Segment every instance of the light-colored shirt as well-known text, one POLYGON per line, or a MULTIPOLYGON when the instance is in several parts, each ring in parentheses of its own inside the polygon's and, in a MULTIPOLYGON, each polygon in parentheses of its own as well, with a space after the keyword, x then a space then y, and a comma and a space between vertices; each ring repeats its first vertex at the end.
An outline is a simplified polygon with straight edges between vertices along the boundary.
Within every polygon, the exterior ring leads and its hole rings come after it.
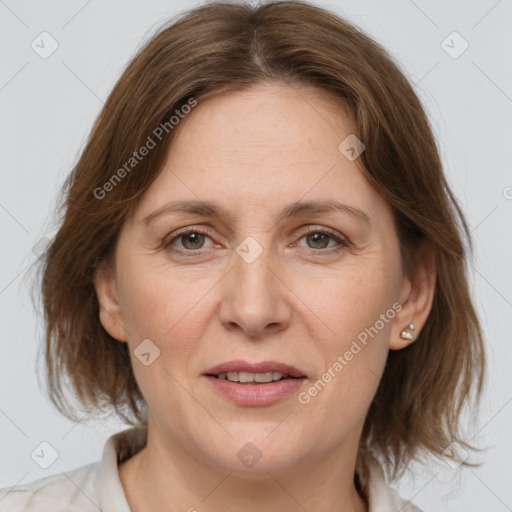
MULTIPOLYGON (((101 460, 76 469, 40 479, 28 484, 0 490, 0 512, 131 512, 119 476, 118 465, 145 447, 147 436, 147 428, 132 427, 109 437, 105 444, 101 460)), ((369 501, 369 512, 422 512, 417 507, 399 497, 397 493, 387 485, 382 469, 375 459, 369 459, 357 474, 369 501)))

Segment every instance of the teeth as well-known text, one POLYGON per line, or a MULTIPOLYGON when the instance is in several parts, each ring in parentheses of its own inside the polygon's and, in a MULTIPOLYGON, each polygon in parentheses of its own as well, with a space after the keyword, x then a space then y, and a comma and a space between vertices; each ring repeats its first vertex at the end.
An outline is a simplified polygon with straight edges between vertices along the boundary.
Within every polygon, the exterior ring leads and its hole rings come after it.
POLYGON ((270 372, 254 373, 242 371, 240 372, 228 372, 220 373, 216 376, 220 379, 225 379, 232 382, 247 383, 257 382, 258 383, 268 383, 273 381, 277 381, 282 379, 288 377, 288 375, 280 372, 270 372))
POLYGON ((239 372, 238 375, 238 381, 242 383, 253 382, 254 382, 255 378, 256 375, 252 373, 246 372, 239 372))
MULTIPOLYGON (((264 373, 259 373, 253 374, 254 376, 254 381, 256 382, 263 383, 270 382, 273 380, 278 380, 281 378, 279 377, 273 378, 274 373, 272 372, 266 372, 264 373)), ((282 376, 282 374, 275 373, 277 374, 275 375, 282 376)))

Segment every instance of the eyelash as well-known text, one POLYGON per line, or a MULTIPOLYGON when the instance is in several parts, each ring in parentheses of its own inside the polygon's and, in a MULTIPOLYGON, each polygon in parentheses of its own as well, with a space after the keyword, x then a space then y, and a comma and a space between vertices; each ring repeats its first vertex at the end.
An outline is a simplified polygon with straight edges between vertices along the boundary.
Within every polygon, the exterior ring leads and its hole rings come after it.
MULTIPOLYGON (((350 246, 348 240, 341 238, 333 231, 328 228, 324 228, 320 229, 310 227, 301 233, 299 240, 310 234, 319 234, 326 235, 338 243, 338 246, 328 249, 309 249, 311 255, 326 255, 336 253, 350 246)), ((175 249, 172 245, 173 242, 183 236, 194 233, 195 234, 205 235, 212 238, 212 233, 208 230, 203 228, 197 229, 191 227, 178 232, 168 241, 163 243, 162 249, 184 257, 194 257, 203 254, 200 249, 195 250, 185 249, 175 249)))

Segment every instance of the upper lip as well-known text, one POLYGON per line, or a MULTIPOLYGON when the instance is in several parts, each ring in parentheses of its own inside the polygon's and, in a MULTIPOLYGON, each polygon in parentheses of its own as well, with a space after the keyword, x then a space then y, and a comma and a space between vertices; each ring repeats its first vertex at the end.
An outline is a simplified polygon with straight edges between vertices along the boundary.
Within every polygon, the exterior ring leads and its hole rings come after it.
POLYGON ((218 375, 219 373, 230 372, 239 372, 241 371, 254 373, 279 372, 294 377, 306 377, 306 375, 300 370, 293 366, 283 363, 275 361, 249 362, 242 360, 234 360, 232 361, 225 362, 211 368, 205 372, 205 375, 218 375))

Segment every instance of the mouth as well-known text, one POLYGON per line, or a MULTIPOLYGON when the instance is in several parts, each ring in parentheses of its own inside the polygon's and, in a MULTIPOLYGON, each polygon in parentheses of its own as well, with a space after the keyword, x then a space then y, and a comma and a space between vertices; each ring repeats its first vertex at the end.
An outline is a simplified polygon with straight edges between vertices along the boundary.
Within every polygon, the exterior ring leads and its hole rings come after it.
POLYGON ((210 369, 203 374, 208 380, 216 392, 241 406, 263 406, 273 404, 294 394, 300 389, 307 377, 305 373, 297 368, 286 364, 273 361, 267 361, 259 363, 249 363, 245 361, 238 360, 224 363, 210 369))
POLYGON ((274 361, 267 361, 256 363, 251 363, 239 360, 223 363, 212 368, 205 372, 206 376, 241 384, 267 384, 289 379, 302 379, 307 377, 302 371, 295 367, 287 364, 274 361))
POLYGON ((260 372, 256 373, 242 371, 238 372, 222 372, 218 374, 209 376, 219 379, 241 384, 268 384, 270 383, 288 379, 297 379, 301 377, 293 377, 287 374, 279 372, 260 372))

